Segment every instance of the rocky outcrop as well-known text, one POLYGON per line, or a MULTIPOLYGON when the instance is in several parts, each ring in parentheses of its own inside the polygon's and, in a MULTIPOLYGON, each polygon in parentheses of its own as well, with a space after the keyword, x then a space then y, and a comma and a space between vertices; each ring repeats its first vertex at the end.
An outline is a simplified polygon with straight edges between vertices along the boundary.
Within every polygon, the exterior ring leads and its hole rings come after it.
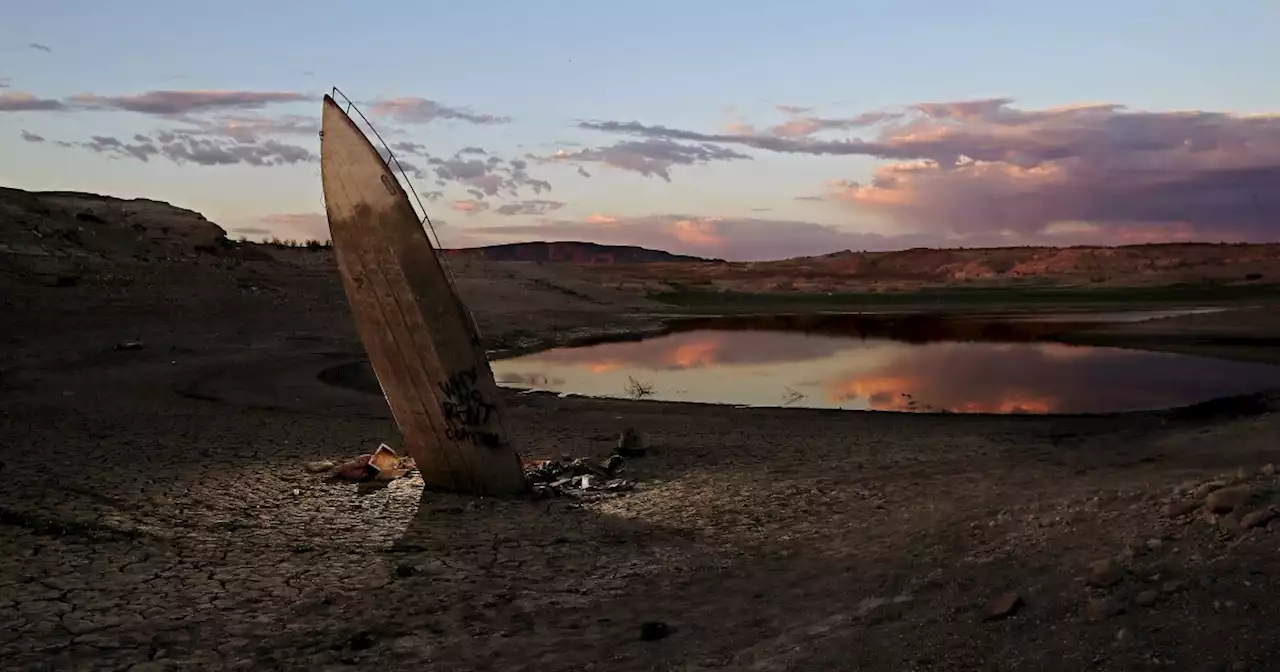
POLYGON ((0 187, 0 254, 16 257, 55 259, 126 259, 168 257, 213 251, 231 246, 224 230, 198 213, 162 202, 145 199, 123 199, 79 192, 32 192, 0 187))

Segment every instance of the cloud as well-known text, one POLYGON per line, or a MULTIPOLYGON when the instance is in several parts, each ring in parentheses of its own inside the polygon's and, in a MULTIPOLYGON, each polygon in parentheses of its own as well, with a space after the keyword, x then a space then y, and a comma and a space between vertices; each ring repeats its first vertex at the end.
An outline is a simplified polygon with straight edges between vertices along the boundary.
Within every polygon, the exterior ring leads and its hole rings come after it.
POLYGON ((23 129, 21 132, 21 137, 24 141, 38 143, 45 142, 45 137, 32 133, 28 132, 27 130, 23 129))
POLYGON ((793 138, 802 138, 829 131, 844 131, 862 128, 899 118, 903 115, 894 113, 873 111, 849 118, 829 118, 797 115, 785 122, 769 129, 769 133, 778 137, 793 138))
POLYGON ((136 143, 130 144, 113 137, 105 136, 91 136, 91 140, 80 145, 99 153, 110 153, 125 156, 129 156, 145 162, 151 157, 159 154, 160 150, 150 139, 143 136, 142 140, 138 140, 138 136, 135 136, 136 143))
POLYGON ((544 351, 521 359, 521 363, 532 368, 540 365, 554 367, 574 366, 584 368, 594 373, 643 369, 654 371, 686 370, 720 366, 790 363, 829 357, 851 347, 846 340, 831 338, 795 339, 791 334, 766 331, 700 331, 673 332, 656 339, 605 343, 588 348, 566 348, 544 351))
POLYGON ((543 215, 555 210, 562 208, 565 204, 557 201, 543 200, 528 200, 499 206, 495 210, 498 214, 511 216, 512 215, 543 215))
POLYGON ((474 112, 466 108, 450 107, 431 100, 419 97, 402 97, 377 101, 370 108, 371 114, 393 119, 402 123, 420 124, 427 123, 440 119, 451 120, 460 120, 482 125, 507 123, 511 118, 474 112))
POLYGON ((42 43, 30 42, 27 46, 32 49, 42 51, 47 53, 51 53, 53 51, 52 48, 42 43))
POLYGON ((185 118, 180 120, 195 127, 184 132, 191 134, 215 135, 231 138, 240 142, 251 143, 259 141, 263 136, 280 135, 305 135, 317 137, 320 130, 318 118, 291 114, 274 117, 266 117, 258 115, 227 115, 215 117, 211 119, 185 118))
POLYGON ((551 190, 551 184, 544 180, 532 177, 529 173, 527 161, 519 159, 508 160, 491 155, 486 158, 468 158, 471 154, 465 155, 460 152, 449 158, 432 157, 427 162, 438 186, 457 185, 462 187, 477 200, 501 195, 518 196, 521 191, 527 189, 537 195, 551 190))
POLYGON ((534 224, 490 226, 471 230, 471 234, 499 239, 503 242, 530 240, 587 241, 605 244, 636 245, 678 253, 735 260, 766 260, 825 254, 845 249, 864 250, 902 249, 945 242, 935 235, 919 234, 896 236, 849 232, 836 227, 802 221, 753 218, 705 217, 677 214, 664 214, 635 217, 619 217, 595 214, 581 220, 547 220, 534 224))
POLYGON ((490 208, 490 204, 486 202, 478 200, 458 200, 451 203, 451 208, 456 211, 468 214, 474 214, 488 210, 490 208))
POLYGON ((183 131, 158 131, 152 136, 137 134, 128 142, 112 136, 92 136, 88 142, 58 143, 64 146, 80 147, 96 152, 137 159, 145 162, 154 156, 160 156, 180 164, 189 163, 208 166, 241 164, 255 166, 273 166, 312 162, 319 159, 311 150, 270 139, 259 143, 243 143, 228 139, 204 136, 183 131))
POLYGON ((0 89, 9 88, 10 86, 11 78, 7 77, 0 77, 0 89))
POLYGON ((405 154, 414 155, 425 157, 429 156, 424 145, 410 141, 402 141, 389 144, 391 150, 405 154))
MULTIPOLYGON (((606 147, 573 151, 560 150, 548 157, 529 156, 533 159, 546 162, 563 162, 570 163, 595 162, 619 169, 638 173, 645 176, 656 176, 666 181, 671 182, 670 169, 676 165, 688 165, 705 164, 715 161, 751 159, 751 157, 730 149, 709 144, 683 144, 658 138, 638 141, 625 141, 606 147)), ((591 177, 580 166, 580 175, 591 177)))
POLYGON ((387 162, 394 172, 396 164, 409 176, 415 179, 424 179, 427 175, 426 171, 416 164, 398 156, 395 156, 395 161, 391 162, 392 153, 380 146, 375 146, 375 150, 386 164, 387 162))
POLYGON ((907 410, 923 406, 968 413, 1108 412, 1117 409, 1153 408, 1180 405, 1192 397, 1225 395, 1249 385, 1266 386, 1269 372, 1243 367, 1237 369, 1222 361, 1186 358, 1179 366, 1153 367, 1150 360, 1122 351, 1100 351, 1082 354, 1072 347, 1059 344, 933 343, 925 347, 892 348, 860 370, 839 373, 823 383, 828 399, 834 402, 855 400, 877 410, 907 410), (1145 381, 1140 385, 1114 385, 1115 380, 1145 381))
POLYGON ((871 139, 816 139, 797 131, 790 138, 771 134, 714 134, 618 121, 583 121, 582 128, 664 140, 740 146, 781 153, 873 157, 895 161, 879 168, 869 183, 846 181, 832 184, 827 197, 886 215, 910 230, 960 235, 1000 234, 1024 241, 1046 241, 1049 229, 1059 222, 1083 222, 1097 228, 1095 238, 1160 236, 1172 230, 1190 238, 1216 240, 1263 240, 1276 238, 1280 219, 1280 115, 1247 115, 1208 111, 1140 112, 1112 103, 1095 103, 1034 110, 1013 109, 1010 98, 918 104, 900 112, 884 113, 887 121, 871 139))
POLYGON ((271 231, 267 229, 258 227, 240 227, 231 229, 231 232, 246 235, 265 235, 271 233, 271 231))
POLYGON ((39 98, 24 92, 0 93, 0 112, 49 111, 61 111, 67 109, 63 102, 53 99, 39 98))
POLYGON ((825 132, 854 130, 901 118, 906 113, 899 111, 872 111, 860 114, 853 117, 839 118, 814 116, 808 114, 813 108, 788 105, 780 105, 776 108, 790 117, 787 121, 760 131, 753 125, 741 120, 729 125, 727 129, 729 135, 744 136, 771 136, 781 138, 804 138, 825 132))
POLYGON ((103 96, 92 94, 82 94, 71 97, 68 102, 87 109, 118 110, 153 115, 172 116, 221 110, 236 109, 241 110, 258 109, 270 104, 296 102, 310 100, 310 96, 294 92, 206 90, 158 90, 135 95, 103 96))

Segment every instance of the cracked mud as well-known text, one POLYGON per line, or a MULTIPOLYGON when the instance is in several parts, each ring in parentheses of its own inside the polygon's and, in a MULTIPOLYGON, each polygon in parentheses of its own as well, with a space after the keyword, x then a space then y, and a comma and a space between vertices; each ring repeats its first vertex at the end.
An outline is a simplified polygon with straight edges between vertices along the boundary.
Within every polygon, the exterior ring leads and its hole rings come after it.
MULTIPOLYGON (((1264 624, 1280 615, 1280 525, 1230 528, 1174 487, 1227 477, 1250 486, 1254 511, 1268 510, 1280 481, 1262 467, 1280 460, 1280 416, 1274 396, 1255 401, 1249 413, 1150 414, 1081 418, 938 416, 743 409, 508 394, 505 399, 523 451, 534 457, 608 456, 627 425, 642 429, 649 451, 626 465, 636 489, 606 498, 505 501, 424 493, 420 480, 409 476, 371 493, 324 479, 306 466, 397 444, 396 429, 380 397, 320 382, 318 373, 361 354, 335 278, 311 271, 279 271, 276 293, 244 293, 213 269, 151 269, 126 290, 86 281, 74 288, 15 287, 1 320, 20 327, 5 334, 0 365, 0 660, 12 670, 327 669, 441 670, 1204 669, 1280 669, 1280 638, 1264 624), (1124 571, 1107 586, 1089 586, 1090 566, 1108 557, 1124 571), (1011 592, 1018 596, 1018 611, 998 620, 986 618, 992 601, 1011 592), (645 623, 664 623, 664 637, 643 642, 645 623)), ((496 338, 517 327, 552 341, 600 329, 653 324, 641 314, 519 308, 475 302, 482 329, 496 338)))

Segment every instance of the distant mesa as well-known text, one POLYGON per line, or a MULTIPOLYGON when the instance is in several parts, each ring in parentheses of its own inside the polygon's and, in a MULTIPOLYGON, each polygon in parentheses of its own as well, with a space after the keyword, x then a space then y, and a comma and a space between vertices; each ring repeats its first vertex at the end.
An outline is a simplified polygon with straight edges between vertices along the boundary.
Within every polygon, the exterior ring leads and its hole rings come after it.
POLYGON ((597 265, 676 262, 680 263, 703 262, 722 262, 723 260, 676 254, 635 246, 617 246, 575 241, 537 241, 468 248, 449 249, 445 252, 451 256, 473 258, 489 261, 511 261, 565 263, 597 265))

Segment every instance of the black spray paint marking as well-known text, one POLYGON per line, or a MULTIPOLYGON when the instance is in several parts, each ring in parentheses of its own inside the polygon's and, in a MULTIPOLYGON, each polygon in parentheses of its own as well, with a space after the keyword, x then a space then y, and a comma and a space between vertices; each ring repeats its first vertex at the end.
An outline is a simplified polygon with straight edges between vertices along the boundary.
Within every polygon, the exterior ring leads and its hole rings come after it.
POLYGON ((461 371, 453 375, 439 386, 445 397, 440 404, 447 424, 446 437, 452 440, 462 441, 467 440, 492 448, 501 447, 502 442, 498 434, 484 429, 490 419, 497 411, 496 406, 488 401, 475 385, 478 378, 476 367, 461 371))

